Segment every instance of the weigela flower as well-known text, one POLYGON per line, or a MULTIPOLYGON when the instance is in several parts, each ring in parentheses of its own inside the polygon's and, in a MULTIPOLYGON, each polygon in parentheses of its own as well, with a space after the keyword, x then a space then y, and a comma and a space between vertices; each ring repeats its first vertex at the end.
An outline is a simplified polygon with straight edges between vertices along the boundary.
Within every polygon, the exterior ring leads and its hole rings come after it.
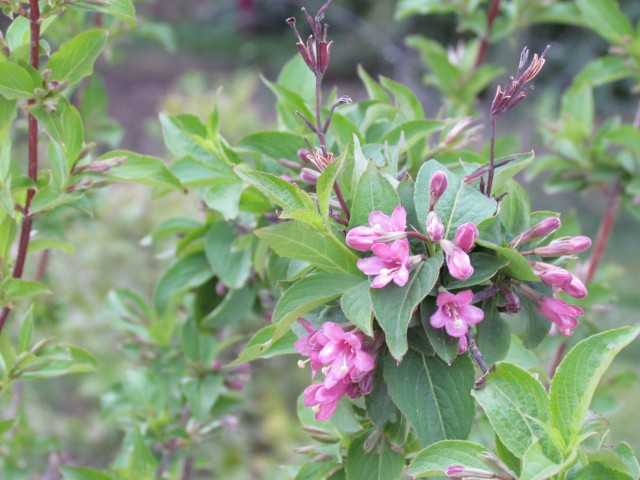
POLYGON ((544 257, 557 257, 565 255, 576 255, 588 249, 591 245, 591 238, 584 236, 578 236, 574 237, 567 237, 554 240, 546 246, 539 247, 527 252, 523 252, 523 255, 528 255, 532 254, 544 257))
POLYGON ((558 288, 564 291, 569 295, 575 298, 583 298, 587 296, 587 290, 582 281, 575 275, 563 268, 541 262, 529 262, 532 266, 533 271, 538 275, 542 282, 550 286, 558 288))
POLYGON ((510 244, 514 247, 526 243, 533 239, 545 236, 557 230, 561 225, 560 219, 556 217, 550 217, 530 228, 515 238, 510 244))
POLYGON ((446 173, 439 170, 435 172, 430 180, 429 188, 430 196, 430 210, 432 210, 438 201, 440 197, 444 194, 448 185, 448 181, 446 173))
POLYGON ((368 218, 370 227, 362 226, 356 227, 352 229, 347 233, 346 238, 347 244, 352 248, 359 251, 369 251, 375 243, 389 243, 399 239, 406 238, 406 210, 401 206, 397 206, 389 217, 380 211, 372 211, 368 218))
POLYGON ((333 415, 340 399, 346 394, 352 399, 371 392, 373 388, 373 372, 381 339, 377 337, 372 341, 366 343, 364 334, 356 329, 345 332, 341 326, 332 322, 325 322, 320 330, 315 329, 310 323, 303 319, 298 320, 309 333, 297 341, 295 346, 299 353, 310 358, 313 378, 317 372, 321 370, 326 374, 323 382, 309 386, 305 391, 304 398, 304 405, 314 409, 316 419, 322 421, 327 419, 333 415))
POLYGON ((441 241, 444 235, 444 226, 442 221, 439 217, 434 211, 428 212, 426 223, 426 227, 427 233, 429 237, 432 242, 436 243, 441 241))
POLYGON ((382 288, 392 281, 399 286, 404 286, 408 281, 411 268, 412 259, 409 255, 409 242, 405 239, 395 241, 391 244, 379 243, 374 244, 371 249, 375 256, 357 260, 357 266, 364 274, 375 276, 371 284, 372 288, 382 288))
POLYGON ((539 312, 548 319, 555 323, 562 335, 569 336, 573 335, 573 330, 577 325, 577 316, 581 316, 585 313, 581 308, 569 304, 563 300, 555 297, 544 296, 539 301, 536 307, 539 312))
POLYGON ((443 239, 440 244, 444 253, 449 273, 455 278, 461 280, 466 280, 471 277, 474 271, 473 267, 471 264, 469 255, 462 249, 451 242, 443 239))
POLYGON ((469 252, 473 247, 479 235, 479 232, 476 226, 473 223, 469 222, 459 226, 456 231, 455 235, 454 240, 455 245, 459 247, 466 252, 469 252))
POLYGON ((461 338, 467 333, 469 326, 480 322, 484 317, 484 312, 479 308, 472 305, 473 293, 470 289, 454 294, 444 291, 439 293, 436 302, 438 309, 430 318, 431 325, 435 328, 440 328, 444 327, 447 333, 452 337, 461 338))

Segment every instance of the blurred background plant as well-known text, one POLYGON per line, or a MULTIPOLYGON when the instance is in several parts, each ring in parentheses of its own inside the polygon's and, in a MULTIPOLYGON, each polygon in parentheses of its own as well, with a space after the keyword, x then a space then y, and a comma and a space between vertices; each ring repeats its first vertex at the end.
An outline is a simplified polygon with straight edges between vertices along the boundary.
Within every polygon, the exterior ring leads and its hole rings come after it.
MULTIPOLYGON (((249 334, 269 323, 250 301, 235 298, 246 307, 241 325, 233 327, 226 306, 237 292, 255 296, 255 278, 240 289, 241 279, 212 276, 206 251, 209 239, 234 237, 223 218, 230 212, 215 210, 219 198, 204 187, 197 171, 188 179, 191 165, 180 141, 180 131, 210 127, 216 111, 221 134, 236 147, 249 132, 272 129, 276 118, 273 97, 258 74, 272 82, 292 54, 290 32, 284 20, 303 6, 299 1, 184 0, 136 2, 138 27, 106 15, 67 10, 46 33, 55 46, 87 27, 87 21, 109 30, 111 36, 93 75, 75 94, 74 102, 84 121, 85 143, 97 142, 96 156, 116 147, 168 159, 173 172, 190 191, 154 192, 147 187, 103 183, 88 196, 92 218, 69 208, 52 212, 38 224, 38 231, 65 238, 76 248, 47 253, 45 281, 55 293, 34 305, 36 339, 52 336, 91 352, 100 368, 90 374, 17 384, 3 402, 3 417, 20 419, 3 438, 1 454, 5 478, 56 478, 58 465, 77 465, 100 469, 110 466, 124 478, 153 478, 159 470, 166 478, 177 478, 181 469, 200 469, 202 478, 285 478, 281 464, 301 464, 304 458, 293 453, 293 448, 309 442, 292 413, 307 379, 290 356, 253 363, 250 383, 244 366, 223 374, 219 367, 234 358, 249 334), (213 326, 209 335, 193 335, 204 322, 213 326), (175 274, 198 255, 187 275, 175 274), (233 387, 234 374, 245 387, 240 394, 233 387), (149 466, 135 471, 134 458, 149 466)), ((640 7, 634 0, 602 1, 603 11, 593 9, 594 2, 545 1, 401 0, 396 2, 336 1, 327 17, 335 45, 326 85, 336 84, 358 102, 368 94, 358 77, 358 63, 373 76, 384 75, 409 86, 424 106, 426 117, 442 121, 444 126, 427 139, 429 157, 473 159, 487 151, 488 110, 496 82, 514 69, 516 55, 525 44, 535 53, 550 45, 544 74, 538 79, 532 101, 499 125, 498 156, 537 145, 531 197, 536 210, 565 210, 575 205, 574 222, 565 222, 566 235, 582 230, 594 235, 613 208, 619 215, 599 272, 590 289, 591 316, 584 333, 636 322, 639 302, 633 279, 640 266, 632 252, 637 244, 639 139, 636 112, 640 37, 636 28, 640 7), (441 143, 458 119, 469 116, 487 127, 466 149, 448 155, 441 143)), ((638 388, 637 345, 623 351, 610 379, 601 386, 593 408, 612 419, 612 437, 640 449, 640 438, 631 419, 638 388)), ((549 364, 557 354, 560 338, 547 340, 538 351, 549 364)), ((239 253, 248 246, 242 235, 225 246, 239 253)), ((19 314, 9 320, 12 338, 19 337, 19 314)), ((14 149, 24 149, 24 125, 14 141, 14 149)), ((31 255, 30 273, 36 274, 37 255, 31 255)), ((74 478, 84 472, 67 470, 64 478, 74 478)), ((305 5, 314 12, 321 2, 305 5)))

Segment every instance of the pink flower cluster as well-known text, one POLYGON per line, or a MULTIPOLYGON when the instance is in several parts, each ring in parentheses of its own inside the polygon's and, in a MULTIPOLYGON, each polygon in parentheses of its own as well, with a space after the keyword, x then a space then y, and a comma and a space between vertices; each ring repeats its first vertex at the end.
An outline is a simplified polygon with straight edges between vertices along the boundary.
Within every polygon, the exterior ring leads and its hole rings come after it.
POLYGON ((483 320, 484 316, 483 310, 472 305, 473 293, 471 290, 465 290, 455 294, 445 291, 441 291, 438 295, 436 302, 438 309, 430 318, 431 325, 435 328, 440 328, 444 327, 447 333, 452 337, 459 339, 459 354, 467 350, 467 340, 465 335, 468 331, 470 325, 476 324, 483 320))
POLYGON ((399 286, 403 286, 407 283, 412 266, 421 260, 420 255, 410 256, 410 248, 406 231, 406 212, 403 206, 397 206, 389 217, 380 211, 374 211, 368 216, 370 227, 360 226, 352 229, 347 233, 346 240, 349 246, 359 251, 372 251, 374 256, 358 260, 357 266, 364 274, 374 276, 372 283, 372 288, 382 288, 392 281, 399 286))
MULTIPOLYGON (((571 296, 579 299, 587 296, 587 289, 581 280, 575 275, 563 268, 549 263, 530 260, 529 263, 533 271, 544 284, 555 288, 553 296, 546 296, 525 285, 520 285, 522 292, 536 303, 536 309, 544 316, 555 324, 562 335, 569 336, 573 334, 573 330, 577 325, 577 317, 583 315, 584 311, 579 307, 569 304, 554 295, 562 291, 571 296)), ((565 237, 551 241, 548 245, 538 247, 521 253, 526 256, 535 255, 541 257, 557 257, 580 254, 591 246, 591 239, 585 236, 577 236, 573 237, 565 237)), ((559 218, 549 218, 537 224, 521 234, 512 241, 511 245, 515 247, 536 238, 545 236, 557 230, 561 224, 559 218)))
POLYGON ((448 184, 446 174, 441 171, 435 171, 430 181, 430 211, 427 217, 426 224, 426 228, 429 239, 434 243, 439 243, 445 256, 446 261, 449 272, 455 279, 466 280, 471 277, 474 271, 468 253, 474 246, 479 234, 479 232, 474 224, 470 222, 460 225, 456 231, 453 242, 444 239, 445 228, 442 221, 434 210, 439 199, 445 192, 448 184))
MULTIPOLYGON (((377 355, 378 341, 366 342, 364 334, 357 329, 345 332, 341 326, 332 322, 325 322, 320 330, 315 329, 309 322, 303 319, 298 319, 308 334, 297 341, 294 346, 300 354, 309 358, 313 379, 319 370, 325 374, 324 382, 311 385, 305 389, 303 404, 314 409, 316 421, 325 421, 334 414, 340 399, 345 395, 352 399, 371 392, 373 388, 373 372, 377 355)), ((307 362, 300 362, 301 366, 307 362)))

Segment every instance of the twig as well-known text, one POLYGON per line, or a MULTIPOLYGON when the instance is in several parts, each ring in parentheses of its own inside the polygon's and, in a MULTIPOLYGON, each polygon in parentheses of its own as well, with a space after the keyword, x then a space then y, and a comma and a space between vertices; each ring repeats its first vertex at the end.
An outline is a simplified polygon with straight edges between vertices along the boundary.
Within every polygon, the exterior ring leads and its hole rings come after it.
POLYGON ((500 0, 492 0, 488 10, 486 28, 486 32, 482 39, 474 65, 474 69, 478 69, 484 62, 487 54, 491 35, 494 22, 499 12, 500 0))
POLYGON ((488 172, 486 188, 485 194, 487 197, 491 197, 492 187, 495 168, 495 143, 496 121, 496 117, 492 113, 491 118, 490 157, 490 162, 488 172))
MULTIPOLYGON (((13 278, 21 278, 23 274, 31 233, 33 223, 33 219, 30 213, 30 206, 36 191, 32 188, 27 191, 24 209, 24 214, 19 240, 18 251, 14 267, 13 274, 13 278)), ((39 66, 40 25, 41 20, 38 0, 30 0, 30 8, 29 12, 30 26, 30 63, 33 68, 37 70, 39 66)), ((38 122, 33 115, 28 114, 28 174, 33 183, 37 185, 38 163, 38 122)), ((0 314, 0 333, 1 333, 11 309, 5 306, 0 314)), ((29 105, 35 104, 35 99, 28 100, 29 105)))

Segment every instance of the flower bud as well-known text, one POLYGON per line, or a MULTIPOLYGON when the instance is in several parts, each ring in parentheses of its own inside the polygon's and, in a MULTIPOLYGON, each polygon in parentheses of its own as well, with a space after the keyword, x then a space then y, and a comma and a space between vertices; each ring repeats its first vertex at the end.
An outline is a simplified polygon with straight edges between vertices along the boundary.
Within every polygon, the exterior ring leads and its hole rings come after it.
POLYGON ((455 235, 454 240, 455 245, 459 247, 466 252, 469 252, 474 246, 475 242, 479 235, 479 231, 473 223, 469 222, 459 226, 457 230, 455 235))
POLYGON ((551 217, 544 220, 522 233, 511 242, 511 246, 515 246, 526 243, 532 239, 545 236, 557 230, 561 225, 560 219, 556 217, 551 217))
POLYGON ((427 217, 426 223, 426 227, 428 235, 432 242, 436 243, 443 239, 444 233, 444 226, 442 221, 434 211, 430 211, 427 217))
POLYGON ((444 193, 448 185, 447 176, 445 172, 439 170, 435 171, 430 181, 429 187, 430 197, 430 209, 433 209, 439 199, 444 193))
POLYGON ((320 173, 314 170, 305 167, 301 169, 301 179, 306 183, 311 185, 315 185, 320 175, 320 173))
POLYGON ((347 244, 352 248, 359 251, 365 252, 370 250, 374 243, 378 242, 380 235, 374 228, 364 226, 360 226, 352 229, 347 232, 346 239, 347 244))
POLYGON ((563 289, 571 283, 573 276, 570 272, 562 268, 542 262, 528 262, 530 263, 535 274, 539 276, 540 280, 546 285, 563 289))
POLYGON ((524 254, 533 254, 545 257, 554 257, 566 255, 573 255, 578 254, 588 249, 591 245, 591 238, 584 236, 578 236, 574 237, 566 237, 552 241, 549 245, 537 248, 529 252, 524 252, 524 254))
POLYGON ((470 467, 466 467, 462 465, 451 465, 446 468, 445 472, 448 478, 458 479, 473 478, 480 479, 485 478, 487 479, 496 478, 496 474, 492 472, 475 468, 470 467))
POLYGON ((521 310, 521 304, 520 300, 518 296, 514 291, 510 290, 503 290, 502 293, 505 303, 504 307, 504 311, 508 313, 516 313, 521 310))
POLYGON ((454 245, 453 243, 447 240, 441 240, 440 242, 442 249, 445 254, 447 266, 450 274, 455 278, 461 280, 466 280, 471 277, 474 271, 473 267, 471 264, 469 255, 459 247, 454 245))
POLYGON ((572 275, 571 282, 563 288, 566 293, 571 296, 578 299, 586 297, 588 293, 586 288, 582 281, 576 276, 572 275))

